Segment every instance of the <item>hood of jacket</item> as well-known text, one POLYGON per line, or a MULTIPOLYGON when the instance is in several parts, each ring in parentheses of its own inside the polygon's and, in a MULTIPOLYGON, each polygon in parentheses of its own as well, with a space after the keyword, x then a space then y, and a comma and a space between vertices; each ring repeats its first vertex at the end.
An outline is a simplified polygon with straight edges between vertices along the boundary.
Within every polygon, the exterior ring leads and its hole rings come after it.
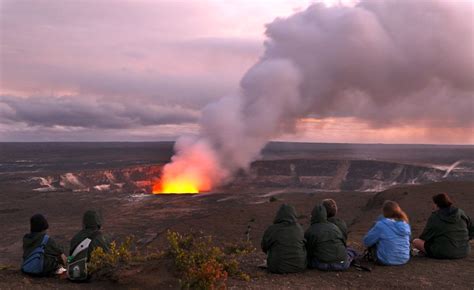
POLYGON ((292 224, 297 222, 297 216, 295 208, 293 206, 286 204, 282 204, 284 205, 281 205, 276 215, 274 220, 274 224, 281 223, 288 223, 292 224))
POLYGON ((95 211, 91 210, 90 210, 86 212, 83 217, 83 227, 84 229, 97 230, 101 228, 102 222, 100 217, 95 211))
POLYGON ((436 215, 443 221, 447 223, 451 223, 453 224, 458 222, 461 218, 461 214, 458 208, 454 207, 451 206, 451 207, 440 209, 437 212, 436 210, 436 215))
POLYGON ((31 232, 27 234, 24 235, 23 240, 23 247, 26 248, 30 248, 36 245, 39 245, 41 242, 44 236, 45 232, 44 231, 42 232, 31 232))
POLYGON ((312 211, 311 216, 311 224, 327 222, 327 213, 326 208, 321 204, 317 204, 312 211))
POLYGON ((396 234, 400 236, 411 235, 411 230, 409 224, 405 222, 401 221, 394 221, 393 219, 383 218, 383 219, 379 221, 383 223, 396 234))

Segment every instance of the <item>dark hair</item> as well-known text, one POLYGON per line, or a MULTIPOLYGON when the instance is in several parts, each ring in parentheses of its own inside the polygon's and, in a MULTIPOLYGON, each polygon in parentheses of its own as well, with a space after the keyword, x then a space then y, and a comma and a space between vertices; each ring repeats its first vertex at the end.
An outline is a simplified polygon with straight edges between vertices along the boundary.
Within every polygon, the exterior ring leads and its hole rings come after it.
POLYGON ((327 212, 327 216, 328 218, 332 217, 336 215, 338 210, 336 202, 332 199, 324 199, 322 202, 323 206, 325 207, 327 212))
POLYGON ((409 220, 407 214, 402 210, 397 202, 386 200, 383 205, 383 213, 384 217, 388 218, 392 218, 399 221, 403 221, 407 223, 409 222, 409 220))
POLYGON ((33 232, 41 232, 47 230, 49 227, 49 225, 46 219, 43 215, 39 214, 34 214, 30 219, 30 231, 33 232))
POLYGON ((433 202, 441 209, 450 207, 453 203, 449 196, 445 193, 440 193, 442 194, 437 194, 432 197, 433 202))

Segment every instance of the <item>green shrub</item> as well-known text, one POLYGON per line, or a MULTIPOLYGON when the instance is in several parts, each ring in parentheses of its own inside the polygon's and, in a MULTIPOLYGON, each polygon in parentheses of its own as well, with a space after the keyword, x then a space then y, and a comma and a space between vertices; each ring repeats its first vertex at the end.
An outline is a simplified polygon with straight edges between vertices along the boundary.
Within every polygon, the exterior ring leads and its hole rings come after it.
POLYGON ((127 237, 125 241, 119 244, 115 241, 111 242, 108 251, 106 251, 102 248, 98 247, 92 251, 90 260, 88 263, 88 270, 93 274, 97 274, 100 276, 106 276, 111 273, 115 271, 118 267, 124 266, 130 263, 132 256, 132 251, 131 249, 133 241, 133 237, 127 237))
POLYGON ((229 275, 249 281, 249 276, 240 270, 240 265, 236 258, 236 254, 244 254, 243 247, 239 246, 228 247, 225 252, 221 247, 213 245, 212 237, 192 234, 182 235, 176 232, 168 231, 167 236, 169 244, 169 254, 173 259, 176 267, 182 278, 180 281, 183 288, 202 289, 221 289, 226 288, 226 282, 229 275))
POLYGON ((12 265, 6 265, 0 264, 0 270, 10 270, 16 268, 12 265))
POLYGON ((97 278, 113 278, 117 271, 128 266, 140 264, 151 260, 155 260, 161 258, 163 254, 160 252, 154 252, 143 254, 136 250, 134 243, 134 237, 128 236, 123 243, 118 243, 114 241, 110 243, 108 252, 103 250, 100 246, 92 251, 90 260, 88 263, 88 271, 97 278))
POLYGON ((252 243, 249 241, 241 241, 243 242, 235 243, 229 243, 224 245, 224 252, 229 255, 244 255, 252 253, 256 250, 252 243))

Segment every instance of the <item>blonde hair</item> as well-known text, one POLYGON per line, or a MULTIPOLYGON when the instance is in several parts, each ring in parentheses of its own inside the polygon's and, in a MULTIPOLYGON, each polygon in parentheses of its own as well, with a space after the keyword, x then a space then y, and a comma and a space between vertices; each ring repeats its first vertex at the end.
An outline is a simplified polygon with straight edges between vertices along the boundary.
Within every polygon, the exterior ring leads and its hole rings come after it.
POLYGON ((398 221, 403 221, 407 223, 409 223, 409 219, 407 215, 400 207, 398 203, 393 201, 388 200, 384 202, 383 207, 383 213, 384 217, 394 219, 398 221))

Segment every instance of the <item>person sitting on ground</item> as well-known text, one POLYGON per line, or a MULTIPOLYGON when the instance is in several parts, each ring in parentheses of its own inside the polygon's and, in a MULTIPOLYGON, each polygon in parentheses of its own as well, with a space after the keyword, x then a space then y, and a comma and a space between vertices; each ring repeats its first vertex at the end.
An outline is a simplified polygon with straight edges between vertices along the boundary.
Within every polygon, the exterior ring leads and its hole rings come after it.
POLYGON ((321 204, 317 204, 313 210, 311 216, 311 225, 304 234, 307 241, 308 264, 310 268, 314 268, 325 271, 340 271, 347 270, 350 266, 356 254, 355 251, 349 250, 346 247, 346 241, 342 232, 336 225, 328 221, 326 207, 321 204))
POLYGON ((375 249, 376 260, 378 264, 387 265, 401 265, 407 263, 410 258, 410 241, 411 231, 408 217, 396 202, 387 200, 384 203, 382 208, 383 216, 380 217, 364 238, 363 241, 364 245, 370 249, 375 249))
POLYGON ((66 264, 66 257, 64 254, 62 249, 47 233, 49 226, 47 219, 42 214, 35 214, 30 219, 30 233, 24 235, 23 240, 23 262, 25 263, 32 253, 44 243, 44 250, 42 270, 38 273, 31 273, 25 272, 22 264, 22 271, 27 274, 34 274, 38 276, 48 276, 54 274, 66 264))
POLYGON ((325 199, 321 202, 326 209, 327 213, 327 218, 328 222, 330 222, 336 225, 341 231, 344 237, 345 242, 347 242, 348 234, 348 229, 346 224, 345 221, 335 216, 337 215, 338 209, 336 202, 332 199, 325 199))
POLYGON ((467 257, 470 252, 470 247, 469 240, 473 239, 474 233, 474 229, 470 217, 461 209, 454 207, 451 198, 445 193, 434 195, 432 199, 434 203, 433 208, 434 210, 429 219, 421 236, 413 241, 413 246, 424 254, 429 257, 443 259, 454 259, 467 257))
POLYGON ((72 256, 77 246, 81 244, 85 239, 89 238, 91 241, 89 245, 87 255, 89 261, 91 254, 96 248, 100 247, 106 251, 109 249, 108 244, 104 236, 100 230, 102 225, 101 217, 93 210, 89 210, 84 213, 82 223, 82 228, 72 239, 70 243, 70 255, 72 256))
POLYGON ((306 268, 306 252, 303 228, 297 223, 297 216, 295 208, 291 205, 283 204, 279 209, 273 222, 273 225, 269 226, 264 233, 261 244, 262 251, 267 254, 267 266, 269 271, 273 273, 292 273, 304 271, 306 268))

